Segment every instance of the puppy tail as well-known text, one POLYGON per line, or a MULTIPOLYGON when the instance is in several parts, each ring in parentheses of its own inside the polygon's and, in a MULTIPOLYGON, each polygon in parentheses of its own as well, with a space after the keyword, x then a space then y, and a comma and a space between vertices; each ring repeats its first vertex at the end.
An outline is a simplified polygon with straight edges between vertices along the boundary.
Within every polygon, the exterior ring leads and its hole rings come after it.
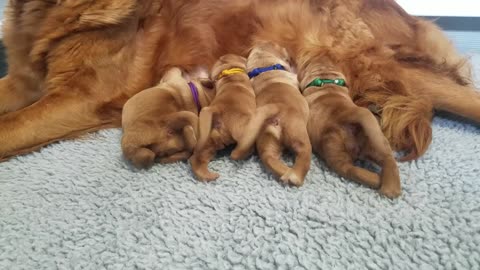
POLYGON ((196 147, 197 149, 201 149, 205 146, 208 139, 210 135, 210 133, 212 129, 212 123, 215 112, 213 111, 211 107, 206 107, 201 110, 199 118, 199 134, 198 141, 196 147))
POLYGON ((236 160, 244 159, 252 152, 251 150, 257 138, 265 123, 268 119, 273 117, 280 112, 280 105, 276 104, 268 104, 258 108, 257 109, 254 117, 250 119, 241 138, 237 143, 237 145, 231 154, 231 159, 236 160))
POLYGON ((188 111, 182 111, 174 113, 169 115, 170 122, 168 123, 173 130, 182 131, 183 135, 186 145, 188 151, 192 152, 196 144, 199 133, 199 127, 198 129, 199 121, 198 117, 195 113, 188 111))
POLYGON ((155 158, 155 153, 140 141, 138 141, 139 136, 123 136, 121 144, 123 154, 127 160, 128 160, 137 168, 142 169, 151 167, 153 165, 155 158))

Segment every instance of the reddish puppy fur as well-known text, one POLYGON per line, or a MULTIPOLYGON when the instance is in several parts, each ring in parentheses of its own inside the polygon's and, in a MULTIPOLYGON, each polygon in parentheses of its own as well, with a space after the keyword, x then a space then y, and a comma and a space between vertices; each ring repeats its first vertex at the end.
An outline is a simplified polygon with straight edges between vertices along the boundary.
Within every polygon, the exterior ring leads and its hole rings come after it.
POLYGON ((222 55, 229 53, 245 55, 255 39, 274 41, 287 49, 295 60, 305 40, 331 40, 327 47, 315 46, 312 51, 318 53, 341 43, 340 69, 351 82, 350 92, 356 103, 362 106, 372 105, 378 107, 382 120, 383 129, 394 149, 412 152, 411 159, 424 154, 431 140, 430 122, 433 109, 446 110, 480 122, 480 97, 470 83, 470 72, 465 60, 457 54, 445 36, 434 24, 409 15, 393 0, 221 0, 199 1, 173 0, 76 0, 47 1, 33 0, 10 0, 5 15, 3 41, 7 50, 9 68, 8 75, 0 80, 0 152, 0 160, 31 151, 49 143, 101 128, 120 126, 121 113, 124 103, 139 91, 154 86, 170 67, 177 66, 189 72, 200 64, 209 67, 222 55), (369 46, 389 49, 389 53, 370 52, 370 56, 362 56, 369 46), (369 71, 371 76, 356 76, 361 71, 369 71), (318 27, 324 27, 329 31, 314 31, 318 27))
POLYGON ((301 87, 310 109, 310 117, 308 123, 308 133, 314 149, 326 162, 329 167, 342 176, 373 188, 380 188, 380 192, 390 198, 398 197, 401 192, 399 172, 391 149, 387 140, 383 134, 374 115, 368 109, 356 106, 348 95, 348 88, 332 84, 328 84, 321 86, 306 86, 317 78, 324 79, 345 79, 344 75, 337 71, 327 57, 318 57, 299 67, 299 77, 301 81, 301 87), (380 176, 365 169, 355 166, 354 162, 359 159, 370 159, 383 167, 380 176))
POLYGON ((257 35, 263 39, 272 40, 288 48, 296 63, 305 61, 303 53, 308 52, 309 56, 318 56, 328 53, 338 68, 346 77, 350 83, 349 92, 356 104, 365 107, 376 108, 381 118, 381 126, 392 147, 408 154, 401 160, 410 160, 418 158, 426 152, 432 138, 431 121, 434 109, 449 111, 480 122, 480 96, 470 84, 470 71, 468 63, 456 53, 452 45, 441 31, 433 23, 409 16, 394 0, 369 0, 361 1, 339 0, 321 0, 309 2, 299 1, 295 7, 287 1, 277 5, 274 12, 267 12, 262 4, 258 4, 259 14, 263 23, 257 35))
MULTIPOLYGON (((218 178, 220 174, 209 171, 208 166, 209 162, 215 155, 217 150, 223 149, 225 146, 237 143, 244 134, 246 126, 255 113, 256 106, 255 101, 255 95, 248 77, 244 71, 246 67, 246 59, 236 55, 229 54, 221 57, 212 68, 211 79, 219 78, 216 82, 216 95, 209 107, 204 108, 200 113, 199 126, 200 136, 193 155, 190 159, 191 166, 194 173, 197 178, 202 181, 211 181, 218 178), (224 76, 219 76, 223 71, 232 69, 237 68, 243 70, 242 72, 224 76)), ((251 150, 241 149, 242 152, 251 150)), ((241 151, 236 149, 233 151, 241 151)))
MULTIPOLYGON (((182 71, 178 68, 172 68, 166 72, 160 83, 154 87, 141 92, 133 97, 125 104, 122 117, 123 134, 122 139, 122 149, 126 158, 139 168, 151 167, 156 157, 159 158, 160 163, 170 163, 188 159, 192 153, 197 141, 198 127, 198 110, 187 81, 182 75, 182 71)), ((208 80, 195 80, 191 82, 198 88, 200 107, 208 106, 215 95, 212 82, 208 80)))
POLYGON ((268 67, 277 64, 284 66, 286 70, 274 70, 265 72, 251 79, 256 96, 257 110, 256 117, 248 124, 246 135, 239 144, 246 149, 256 141, 257 150, 262 162, 277 176, 285 183, 297 186, 303 185, 304 179, 310 167, 311 157, 311 147, 307 131, 308 111, 308 105, 299 90, 297 78, 292 72, 290 64, 290 57, 285 49, 272 42, 261 42, 252 49, 247 61, 247 71, 249 72, 256 68, 268 67), (291 169, 280 159, 285 147, 296 154, 295 163, 291 169))

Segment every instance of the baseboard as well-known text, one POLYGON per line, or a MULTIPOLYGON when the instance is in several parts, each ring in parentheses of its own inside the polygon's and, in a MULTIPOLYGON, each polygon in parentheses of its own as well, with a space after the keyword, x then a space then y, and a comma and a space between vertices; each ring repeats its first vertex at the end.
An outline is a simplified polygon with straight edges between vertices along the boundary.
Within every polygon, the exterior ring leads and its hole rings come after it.
POLYGON ((436 17, 432 16, 423 16, 421 17, 433 21, 443 29, 447 31, 480 31, 480 17, 456 17, 440 16, 436 17))

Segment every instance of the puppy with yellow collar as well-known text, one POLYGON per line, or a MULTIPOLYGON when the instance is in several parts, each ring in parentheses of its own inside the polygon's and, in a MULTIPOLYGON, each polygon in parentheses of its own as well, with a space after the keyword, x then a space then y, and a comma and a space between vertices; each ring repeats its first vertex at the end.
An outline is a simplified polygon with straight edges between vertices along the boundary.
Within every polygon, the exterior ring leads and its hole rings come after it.
MULTIPOLYGON (((245 128, 251 119, 254 117, 256 108, 255 95, 248 76, 245 71, 246 65, 246 58, 237 55, 229 54, 221 57, 213 66, 211 74, 211 78, 216 80, 216 95, 211 104, 201 111, 199 121, 199 139, 194 151, 193 155, 190 159, 190 163, 195 176, 202 181, 211 181, 215 180, 219 177, 219 173, 211 172, 208 168, 208 164, 215 155, 218 150, 222 149, 226 146, 237 143, 244 134, 245 128)), ((245 152, 251 152, 251 149, 237 149, 237 147, 232 154, 238 151, 245 152)))

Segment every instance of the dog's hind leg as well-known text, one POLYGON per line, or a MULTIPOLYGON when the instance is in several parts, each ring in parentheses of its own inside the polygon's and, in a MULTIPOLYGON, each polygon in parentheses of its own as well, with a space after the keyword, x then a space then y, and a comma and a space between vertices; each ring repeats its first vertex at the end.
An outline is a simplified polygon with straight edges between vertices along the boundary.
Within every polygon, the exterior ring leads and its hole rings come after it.
POLYGON ((163 157, 159 159, 159 162, 163 164, 172 163, 173 163, 186 160, 190 157, 192 153, 188 151, 182 151, 173 154, 169 156, 163 157))
POLYGON ((197 143, 197 136, 195 131, 193 127, 191 126, 185 126, 183 129, 183 137, 185 142, 185 146, 188 151, 192 153, 193 153, 195 147, 197 143))
POLYGON ((274 117, 275 115, 279 113, 281 105, 277 104, 268 104, 258 108, 257 109, 254 117, 250 118, 247 125, 242 129, 242 134, 237 141, 237 145, 231 154, 231 159, 236 160, 245 159, 252 151, 253 146, 258 135, 264 126, 264 125, 268 118, 274 117))
POLYGON ((306 176, 310 168, 312 148, 310 142, 308 134, 306 125, 307 124, 300 120, 293 123, 288 123, 285 129, 286 137, 285 141, 290 142, 288 146, 292 149, 296 156, 295 162, 292 168, 288 170, 285 174, 280 177, 283 182, 292 184, 296 186, 300 186, 303 185, 305 176, 306 176))
POLYGON ((322 142, 322 153, 321 155, 331 169, 341 176, 345 178, 367 186, 371 188, 378 189, 382 183, 379 175, 363 168, 355 166, 350 155, 343 146, 344 142, 337 135, 339 134, 331 134, 325 136, 322 142))
POLYGON ((174 113, 169 115, 169 125, 173 130, 182 132, 184 141, 185 141, 185 145, 188 151, 193 152, 194 148, 197 143, 198 129, 198 116, 190 111, 182 111, 174 113))
POLYGON ((16 76, 20 78, 13 81, 11 75, 8 75, 1 79, 0 80, 0 115, 21 109, 35 102, 41 97, 43 93, 39 90, 37 86, 33 85, 36 81, 31 80, 27 77, 23 76, 16 76))
POLYGON ((395 198, 401 195, 401 183, 398 168, 392 151, 387 140, 383 134, 377 122, 375 117, 368 109, 362 108, 358 108, 356 111, 351 113, 352 123, 358 124, 362 127, 363 131, 367 138, 369 156, 375 161, 382 166, 381 179, 381 184, 380 193, 381 193, 390 198, 395 198))
POLYGON ((189 159, 193 172, 197 178, 201 181, 212 181, 216 180, 220 174, 212 172, 208 169, 208 165, 216 153, 215 143, 210 139, 208 139, 204 146, 200 148, 196 147, 193 156, 189 159))
POLYGON ((108 127, 115 127, 120 126, 121 110, 124 100, 120 101, 102 102, 102 104, 89 100, 87 95, 72 91, 61 91, 53 92, 45 96, 37 102, 21 110, 0 116, 0 160, 4 160, 15 155, 26 153, 39 148, 45 145, 62 139, 76 137, 78 135, 108 127))
POLYGON ((256 144, 258 154, 264 165, 278 177, 280 177, 286 173, 290 169, 281 159, 283 148, 279 136, 276 136, 275 132, 268 131, 274 127, 268 126, 264 132, 261 132, 257 139, 256 144))

